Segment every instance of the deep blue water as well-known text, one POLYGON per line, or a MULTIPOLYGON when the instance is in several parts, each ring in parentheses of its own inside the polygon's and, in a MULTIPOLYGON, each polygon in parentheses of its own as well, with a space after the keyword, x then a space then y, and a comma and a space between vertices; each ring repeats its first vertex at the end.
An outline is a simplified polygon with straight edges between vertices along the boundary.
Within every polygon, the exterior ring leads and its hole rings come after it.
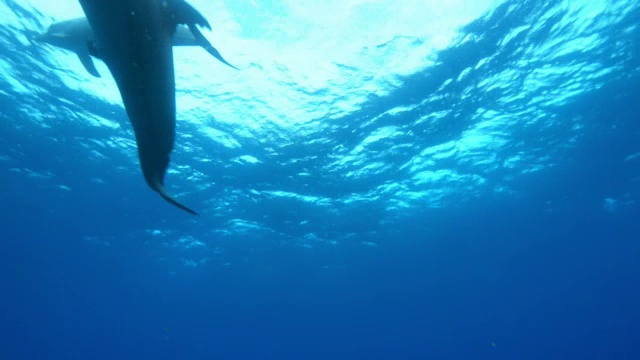
MULTIPOLYGON (((28 40, 55 20, 20 1, 3 0, 0 27, 0 306, 0 359, 640 359, 640 27, 640 4, 636 1, 506 1, 461 29, 455 42, 427 57, 419 70, 385 78, 364 64, 333 63, 357 84, 334 79, 320 85, 301 84, 300 68, 279 58, 259 65, 227 49, 224 55, 239 62, 240 72, 214 67, 231 85, 209 79, 218 96, 201 92, 188 80, 178 82, 179 125, 174 169, 167 177, 168 189, 204 215, 195 219, 170 206, 146 188, 137 166, 133 137, 121 105, 75 84, 96 84, 71 57, 68 64, 51 56, 58 51, 28 40), (280 86, 253 99, 260 76, 280 86), (194 107, 181 104, 189 95, 196 99, 194 107), (219 114, 238 110, 240 120, 219 114), (280 98, 292 98, 295 105, 282 103, 280 98), (99 123, 100 116, 114 124, 99 123)), ((391 33, 388 43, 360 52, 388 65, 421 50, 428 39, 391 33)), ((303 68, 320 66, 310 60, 303 68)))

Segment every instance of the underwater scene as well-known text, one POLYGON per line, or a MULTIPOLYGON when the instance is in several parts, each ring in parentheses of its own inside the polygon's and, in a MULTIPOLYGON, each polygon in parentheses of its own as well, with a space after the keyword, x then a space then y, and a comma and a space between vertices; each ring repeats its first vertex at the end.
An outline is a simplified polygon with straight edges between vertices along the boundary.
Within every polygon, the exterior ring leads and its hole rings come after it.
POLYGON ((640 0, 109 0, 0 0, 0 359, 640 359, 640 0))

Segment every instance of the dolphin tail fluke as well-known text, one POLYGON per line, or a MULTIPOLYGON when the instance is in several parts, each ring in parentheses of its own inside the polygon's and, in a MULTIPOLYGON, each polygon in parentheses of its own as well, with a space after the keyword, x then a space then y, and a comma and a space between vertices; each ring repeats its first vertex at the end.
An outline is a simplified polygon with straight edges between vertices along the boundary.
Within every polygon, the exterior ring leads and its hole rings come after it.
POLYGON ((199 26, 204 27, 211 30, 211 26, 204 16, 199 12, 192 6, 183 0, 179 0, 173 3, 173 19, 176 24, 195 24, 199 26))
POLYGON ((161 195, 160 196, 168 202, 177 207, 193 215, 199 215, 198 213, 184 205, 180 203, 168 194, 165 189, 163 185, 158 182, 158 183, 153 184, 152 188, 157 192, 161 195))
POLYGON ((211 30, 211 26, 204 16, 194 8, 183 0, 179 0, 173 3, 172 20, 175 26, 179 24, 187 25, 192 34, 195 39, 196 44, 200 46, 221 62, 237 70, 240 70, 232 65, 224 59, 216 48, 212 46, 210 42, 203 36, 197 26, 199 26, 211 30))
POLYGON ((237 70, 240 70, 225 60, 216 48, 209 42, 195 25, 189 23, 188 27, 195 39, 197 44, 198 45, 206 50, 210 54, 218 60, 224 64, 237 70))

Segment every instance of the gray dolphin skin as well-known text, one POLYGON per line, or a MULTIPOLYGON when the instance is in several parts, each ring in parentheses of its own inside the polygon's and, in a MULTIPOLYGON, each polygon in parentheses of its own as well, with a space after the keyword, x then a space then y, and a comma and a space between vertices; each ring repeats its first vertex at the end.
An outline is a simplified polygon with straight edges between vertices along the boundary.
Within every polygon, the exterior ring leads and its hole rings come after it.
POLYGON ((60 47, 75 53, 87 71, 92 75, 96 77, 101 77, 95 66, 89 52, 89 48, 88 44, 95 41, 92 30, 86 18, 79 18, 51 24, 46 33, 37 37, 36 40, 60 47))
MULTIPOLYGON (((46 33, 37 37, 36 40, 74 52, 78 57, 85 69, 92 75, 96 77, 100 77, 91 57, 93 55, 99 58, 99 54, 92 54, 89 49, 97 49, 95 36, 87 19, 83 17, 53 23, 48 29, 46 33)), ((198 31, 197 36, 186 26, 182 25, 178 25, 172 37, 172 42, 173 46, 200 46, 221 62, 235 69, 238 69, 226 61, 215 47, 198 31)))
POLYGON ((209 23, 199 12, 183 0, 79 0, 96 38, 95 50, 105 62, 117 84, 127 113, 135 133, 141 168, 145 179, 150 188, 157 192, 168 202, 192 214, 197 215, 195 211, 183 205, 174 199, 165 191, 164 180, 175 138, 176 108, 172 37, 178 24, 186 24, 193 33, 197 26, 210 28, 209 23))

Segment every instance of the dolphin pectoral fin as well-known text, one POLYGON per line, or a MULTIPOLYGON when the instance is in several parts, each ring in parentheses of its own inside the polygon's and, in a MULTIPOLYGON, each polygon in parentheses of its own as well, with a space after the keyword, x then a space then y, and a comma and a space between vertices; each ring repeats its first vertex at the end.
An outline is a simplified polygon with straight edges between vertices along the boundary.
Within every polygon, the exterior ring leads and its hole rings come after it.
POLYGON ((177 207, 193 215, 194 215, 198 216, 199 214, 193 210, 184 205, 180 203, 169 195, 166 191, 164 187, 160 182, 156 182, 151 186, 154 191, 158 192, 160 196, 168 202, 177 207))
POLYGON ((95 77, 100 78, 101 78, 101 76, 94 64, 92 59, 89 54, 77 53, 77 55, 79 59, 84 67, 89 73, 95 77))
POLYGON ((195 25, 189 24, 188 26, 191 32, 195 39, 197 45, 203 48, 210 54, 218 60, 224 64, 237 70, 240 70, 225 60, 216 48, 209 42, 195 25))

